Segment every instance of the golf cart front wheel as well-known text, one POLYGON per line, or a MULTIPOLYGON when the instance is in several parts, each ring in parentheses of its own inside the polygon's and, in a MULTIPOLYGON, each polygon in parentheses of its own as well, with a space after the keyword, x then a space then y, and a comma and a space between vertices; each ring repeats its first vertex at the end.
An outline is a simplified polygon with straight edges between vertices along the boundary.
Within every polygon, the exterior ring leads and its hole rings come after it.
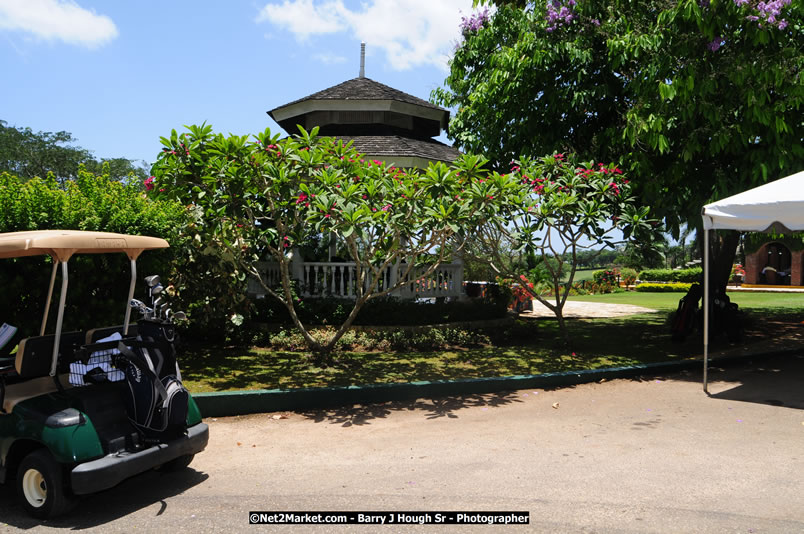
POLYGON ((20 464, 17 473, 17 489, 24 507, 29 514, 38 518, 47 518, 59 515, 69 510, 74 503, 74 499, 65 492, 62 466, 57 463, 46 449, 39 449, 26 456, 20 464))

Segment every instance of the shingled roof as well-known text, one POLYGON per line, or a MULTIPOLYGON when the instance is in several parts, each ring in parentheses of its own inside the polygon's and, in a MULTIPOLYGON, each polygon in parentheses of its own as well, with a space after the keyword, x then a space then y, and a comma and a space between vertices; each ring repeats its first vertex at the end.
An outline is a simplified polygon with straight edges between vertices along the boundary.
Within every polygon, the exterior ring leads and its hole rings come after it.
POLYGON ((393 100, 438 110, 447 111, 442 108, 427 101, 365 77, 352 79, 281 106, 285 107, 308 100, 393 100))
POLYGON ((459 150, 434 139, 449 123, 449 111, 422 99, 368 78, 364 77, 363 50, 361 45, 361 75, 357 77, 275 108, 267 113, 286 131, 294 133, 298 124, 308 130, 318 127, 321 135, 353 142, 355 149, 367 157, 385 161, 405 168, 426 168, 431 161, 452 162, 460 156, 459 150))
POLYGON ((453 147, 432 139, 420 139, 395 135, 371 136, 351 136, 339 135, 335 138, 347 142, 352 141, 354 147, 358 152, 372 156, 381 157, 386 160, 392 160, 396 158, 412 157, 447 162, 452 162, 460 156, 460 151, 453 147))

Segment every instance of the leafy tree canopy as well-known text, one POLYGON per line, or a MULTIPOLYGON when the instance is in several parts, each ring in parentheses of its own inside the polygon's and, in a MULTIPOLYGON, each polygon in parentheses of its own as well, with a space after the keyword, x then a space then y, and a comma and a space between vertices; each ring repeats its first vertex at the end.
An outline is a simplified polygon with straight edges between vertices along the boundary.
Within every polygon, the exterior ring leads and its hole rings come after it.
POLYGON ((676 236, 683 221, 699 227, 701 205, 804 168, 804 84, 801 79, 804 60, 804 3, 781 0, 767 3, 754 0, 643 0, 552 0, 548 2, 498 1, 495 12, 483 11, 463 21, 463 39, 456 48, 445 87, 433 91, 434 101, 457 110, 450 124, 450 135, 461 149, 485 154, 502 169, 517 155, 534 156, 555 151, 570 151, 600 161, 628 161, 637 194, 663 218, 676 236))
POLYGON ((77 140, 68 132, 34 132, 29 128, 9 127, 5 121, 0 120, 0 172, 5 171, 24 179, 38 177, 45 178, 50 172, 60 181, 77 179, 79 172, 79 165, 83 164, 86 170, 93 173, 107 175, 116 180, 123 180, 133 174, 139 183, 147 179, 147 171, 142 167, 138 166, 131 160, 123 158, 97 159, 93 157, 90 151, 74 145, 77 140), (108 164, 108 168, 104 169, 104 164, 108 164))

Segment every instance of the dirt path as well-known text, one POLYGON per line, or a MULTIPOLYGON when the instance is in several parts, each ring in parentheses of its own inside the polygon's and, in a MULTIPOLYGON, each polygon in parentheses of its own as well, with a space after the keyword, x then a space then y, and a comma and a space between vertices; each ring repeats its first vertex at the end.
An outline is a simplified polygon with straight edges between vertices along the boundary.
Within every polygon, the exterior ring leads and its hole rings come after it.
MULTIPOLYGON (((568 301, 565 304, 563 312, 564 317, 594 318, 618 317, 644 313, 652 313, 658 310, 632 305, 603 303, 568 301)), ((523 312, 522 317, 555 317, 554 313, 548 308, 536 300, 533 300, 533 312, 523 312)))

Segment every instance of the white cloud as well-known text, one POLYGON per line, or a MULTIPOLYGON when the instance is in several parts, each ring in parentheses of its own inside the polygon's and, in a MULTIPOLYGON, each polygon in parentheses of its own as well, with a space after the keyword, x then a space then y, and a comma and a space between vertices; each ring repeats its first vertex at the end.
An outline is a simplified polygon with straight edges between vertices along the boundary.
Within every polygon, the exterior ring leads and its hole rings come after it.
POLYGON ((380 49, 384 51, 391 67, 397 70, 404 70, 423 65, 433 65, 443 69, 447 68, 447 60, 460 36, 459 25, 462 16, 468 16, 472 11, 472 0, 369 0, 356 9, 346 8, 342 0, 285 0, 281 3, 268 3, 261 11, 257 22, 267 21, 294 34, 299 41, 304 41, 314 35, 329 33, 344 32, 361 41, 365 41, 370 49, 380 49))
POLYGON ((59 40, 72 44, 93 48, 104 44, 118 36, 118 30, 113 21, 108 17, 83 8, 71 0, 0 0, 0 30, 10 30, 27 32, 46 40, 59 40))
POLYGON ((292 32, 300 40, 305 40, 311 35, 333 33, 344 30, 343 14, 346 10, 340 0, 329 0, 314 6, 313 0, 286 0, 281 4, 266 4, 257 16, 257 22, 269 21, 292 32))

